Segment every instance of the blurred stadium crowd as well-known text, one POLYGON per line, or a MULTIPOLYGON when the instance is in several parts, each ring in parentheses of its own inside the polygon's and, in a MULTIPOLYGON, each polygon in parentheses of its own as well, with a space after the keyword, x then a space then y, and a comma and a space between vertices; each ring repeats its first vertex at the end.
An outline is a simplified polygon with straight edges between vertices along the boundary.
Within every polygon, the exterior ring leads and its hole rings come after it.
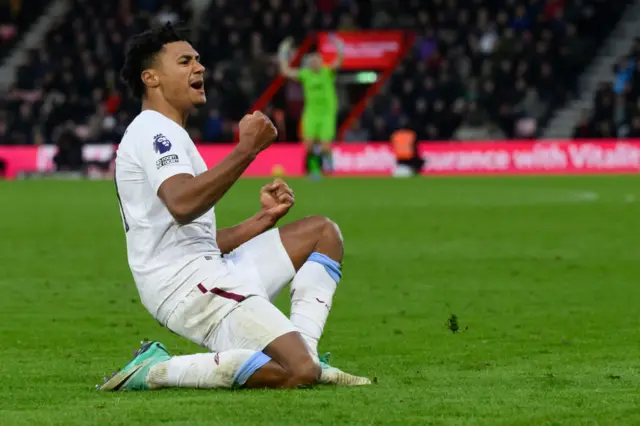
POLYGON ((618 60, 614 67, 615 80, 601 83, 596 93, 591 109, 584 111, 580 122, 574 132, 574 138, 578 139, 587 138, 640 138, 640 39, 636 39, 630 52, 618 60))
MULTIPOLYGON (((213 0, 205 14, 194 17, 185 0, 70 0, 71 8, 36 49, 31 50, 17 71, 16 82, 0 98, 0 143, 15 144, 53 143, 62 136, 94 143, 117 143, 129 121, 138 112, 139 104, 127 94, 118 78, 127 37, 162 22, 194 22, 193 41, 208 69, 206 79, 209 104, 191 117, 189 130, 194 140, 209 143, 232 141, 234 125, 279 73, 275 56, 279 41, 290 35, 300 42, 313 30, 399 29, 414 30, 418 36, 413 48, 358 121, 344 136, 347 141, 387 141, 392 132, 401 128, 413 128, 421 140, 533 138, 555 109, 578 94, 578 77, 622 14, 625 1, 585 0, 213 0)), ((640 44, 617 64, 617 80, 603 83, 592 108, 576 130, 576 137, 640 136, 640 44)), ((2 51, 3 59, 44 9, 45 0, 5 0, 2 4, 2 51)), ((272 115, 300 100, 296 84, 290 81, 265 110, 272 115)), ((341 103, 342 116, 352 105, 341 103)), ((295 140, 294 132, 287 132, 287 140, 295 140)))

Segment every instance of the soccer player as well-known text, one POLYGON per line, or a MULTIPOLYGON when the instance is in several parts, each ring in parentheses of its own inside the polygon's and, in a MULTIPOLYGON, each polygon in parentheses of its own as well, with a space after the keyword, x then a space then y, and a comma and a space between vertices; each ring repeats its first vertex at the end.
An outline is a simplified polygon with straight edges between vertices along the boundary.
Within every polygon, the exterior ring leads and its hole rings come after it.
POLYGON ((326 174, 332 170, 331 144, 335 137, 338 108, 338 100, 335 85, 335 73, 342 65, 344 58, 344 43, 333 34, 329 37, 336 47, 338 54, 334 62, 324 67, 322 58, 319 53, 310 54, 308 58, 308 67, 297 69, 289 67, 289 54, 292 42, 291 38, 285 39, 279 46, 279 58, 281 74, 302 84, 304 93, 304 109, 302 117, 302 135, 306 150, 305 166, 308 173, 315 178, 322 176, 318 164, 319 153, 323 169, 326 174))
POLYGON ((115 171, 116 190, 125 231, 129 265, 143 304, 159 323, 181 336, 209 349, 210 353, 171 357, 160 342, 143 343, 132 361, 97 388, 104 390, 141 390, 171 387, 211 388, 225 387, 290 388, 321 383, 352 385, 369 384, 369 380, 344 373, 318 357, 317 348, 341 274, 343 245, 339 227, 325 217, 309 217, 277 228, 273 227, 294 205, 294 193, 282 180, 276 180, 260 190, 261 211, 234 227, 216 229, 215 206, 258 154, 275 140, 277 133, 272 123, 260 111, 246 116, 240 122, 239 142, 231 153, 209 170, 184 128, 191 109, 206 103, 203 76, 205 70, 196 51, 179 31, 169 25, 134 36, 129 42, 121 75, 134 94, 142 99, 142 111, 127 128, 117 152, 115 171), (271 303, 290 281, 291 285, 291 317, 287 317, 271 303))

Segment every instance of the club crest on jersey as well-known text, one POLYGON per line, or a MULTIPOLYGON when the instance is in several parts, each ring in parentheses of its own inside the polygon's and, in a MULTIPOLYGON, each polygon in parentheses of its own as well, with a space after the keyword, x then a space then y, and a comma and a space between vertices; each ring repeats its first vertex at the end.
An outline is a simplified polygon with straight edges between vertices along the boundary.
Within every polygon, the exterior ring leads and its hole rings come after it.
POLYGON ((159 134, 155 136, 154 137, 154 141, 153 145, 154 147, 154 151, 158 154, 162 154, 168 152, 171 148, 171 143, 163 134, 159 134))

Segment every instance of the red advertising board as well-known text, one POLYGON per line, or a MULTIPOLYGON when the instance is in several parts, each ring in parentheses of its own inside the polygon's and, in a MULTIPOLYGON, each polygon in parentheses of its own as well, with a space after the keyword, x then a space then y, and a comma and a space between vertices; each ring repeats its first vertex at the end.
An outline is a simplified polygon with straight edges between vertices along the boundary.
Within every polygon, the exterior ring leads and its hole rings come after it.
MULTIPOLYGON (((269 148, 258 155, 257 157, 245 172, 245 176, 270 176, 275 173, 282 172, 289 176, 302 176, 304 173, 304 148, 298 144, 287 144, 285 145, 273 145, 269 148)), ((199 145, 198 149, 205 162, 209 167, 213 166, 232 151, 234 145, 230 144, 226 145, 199 145)))
MULTIPOLYGON (((419 148, 420 155, 427 161, 421 174, 428 175, 539 174, 640 173, 640 142, 636 141, 571 142, 567 141, 541 142, 497 142, 480 143, 420 143, 419 148)), ((334 150, 334 164, 337 174, 349 175, 370 174, 389 175, 395 167, 395 159, 390 146, 386 144, 367 144, 362 146, 354 145, 337 145, 334 150)))
POLYGON ((537 143, 495 144, 472 146, 437 146, 421 145, 421 153, 429 162, 424 171, 427 174, 533 174, 636 173, 640 172, 640 143, 617 141, 613 142, 556 143, 546 142, 537 143))
MULTIPOLYGON (((640 173, 640 140, 607 140, 574 142, 570 141, 536 142, 532 143, 527 141, 466 143, 421 143, 418 150, 426 161, 422 175, 500 175, 640 173)), ((335 174, 345 176, 390 176, 395 167, 395 158, 389 144, 380 143, 350 144, 335 144, 333 149, 335 174)), ((273 145, 259 155, 246 171, 245 176, 265 177, 281 173, 287 176, 303 176, 304 150, 300 144, 273 145)), ((56 150, 53 146, 0 146, 0 159, 6 163, 6 177, 15 178, 20 172, 49 171, 53 168, 52 159, 56 150)), ((233 149, 233 144, 198 145, 199 151, 208 166, 213 166, 233 149)), ((86 160, 108 161, 112 156, 116 147, 109 145, 86 145, 84 152, 86 160)))
POLYGON ((4 162, 6 167, 5 174, 6 177, 12 178, 22 171, 31 171, 36 169, 37 156, 38 150, 38 146, 6 146, 0 145, 0 162, 4 162))
MULTIPOLYGON (((396 57, 402 49, 403 33, 399 31, 363 31, 359 32, 343 32, 337 33, 345 44, 343 69, 352 70, 381 70, 386 69, 393 65, 396 57)), ((337 56, 336 46, 332 42, 329 37, 329 33, 324 32, 318 34, 318 50, 321 54, 325 63, 332 63, 337 56)))

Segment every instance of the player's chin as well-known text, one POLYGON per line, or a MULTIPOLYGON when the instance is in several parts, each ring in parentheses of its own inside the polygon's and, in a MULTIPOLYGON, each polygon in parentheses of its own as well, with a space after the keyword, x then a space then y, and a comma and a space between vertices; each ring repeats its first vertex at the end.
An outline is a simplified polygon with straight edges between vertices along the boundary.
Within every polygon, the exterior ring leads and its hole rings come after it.
POLYGON ((195 108, 202 105, 205 105, 207 101, 206 95, 203 93, 197 93, 191 96, 191 101, 195 108))

